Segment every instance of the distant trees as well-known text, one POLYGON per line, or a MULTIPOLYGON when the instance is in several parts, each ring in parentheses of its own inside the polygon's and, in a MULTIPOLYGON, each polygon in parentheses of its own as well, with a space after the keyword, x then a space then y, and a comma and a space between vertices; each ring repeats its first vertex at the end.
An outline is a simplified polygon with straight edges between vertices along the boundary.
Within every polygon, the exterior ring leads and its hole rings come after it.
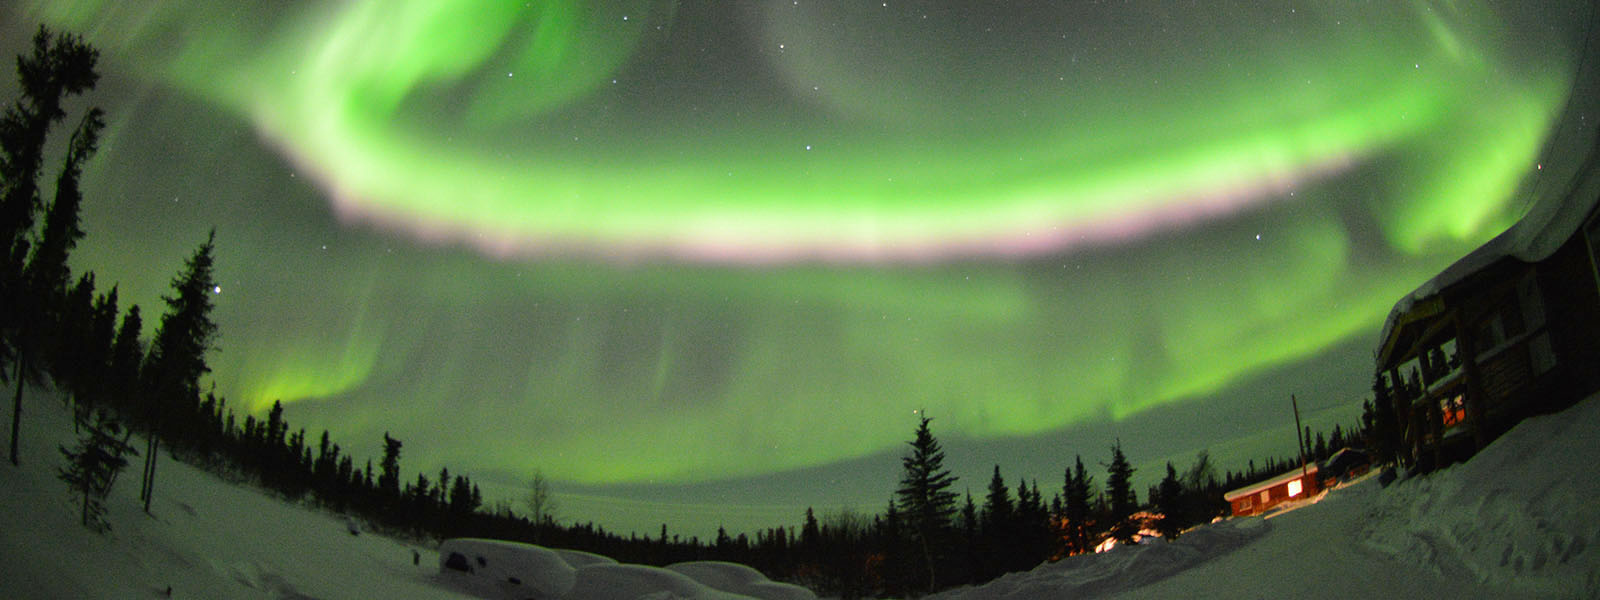
POLYGON ((922 416, 911 445, 911 452, 902 458, 904 473, 896 493, 902 524, 912 543, 920 549, 919 566, 928 583, 924 590, 930 591, 938 588, 937 576, 945 550, 953 539, 952 519, 956 512, 957 494, 950 489, 957 479, 943 466, 944 453, 929 427, 930 418, 922 416))

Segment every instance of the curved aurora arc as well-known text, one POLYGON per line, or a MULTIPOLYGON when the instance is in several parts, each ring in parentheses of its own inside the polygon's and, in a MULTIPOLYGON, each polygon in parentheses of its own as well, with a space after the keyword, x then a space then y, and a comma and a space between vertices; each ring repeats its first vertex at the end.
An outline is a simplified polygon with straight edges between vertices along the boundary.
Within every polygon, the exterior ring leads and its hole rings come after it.
POLYGON ((987 438, 1035 433, 1205 395, 1269 367, 1303 359, 1374 328, 1397 296, 1512 223, 1575 68, 1570 51, 1534 54, 1496 11, 1469 3, 1378 3, 1292 11, 1272 3, 1225 14, 1173 14, 1163 1, 1118 8, 1048 5, 1044 14, 984 16, 958 2, 740 7, 715 20, 711 8, 663 3, 482 2, 336 3, 285 13, 169 3, 34 2, 29 12, 106 48, 110 66, 187 92, 254 124, 260 136, 317 179, 345 223, 378 225, 383 235, 447 243, 403 265, 361 256, 308 315, 239 298, 222 328, 240 349, 217 356, 218 390, 259 410, 279 398, 324 426, 367 438, 389 429, 425 453, 422 464, 469 464, 590 483, 700 481, 816 465, 898 448, 910 408, 928 408, 954 436, 987 438), (438 429, 475 432, 468 440, 439 435, 438 429))

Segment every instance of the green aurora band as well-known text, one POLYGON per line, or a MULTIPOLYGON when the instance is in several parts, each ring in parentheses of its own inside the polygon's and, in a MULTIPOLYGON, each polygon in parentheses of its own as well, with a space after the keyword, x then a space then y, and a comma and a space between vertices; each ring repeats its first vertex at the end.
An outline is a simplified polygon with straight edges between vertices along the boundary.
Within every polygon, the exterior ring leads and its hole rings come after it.
MULTIPOLYGON (((224 271, 249 284, 221 299, 225 350, 213 359, 218 392, 258 413, 279 398, 310 422, 360 440, 394 430, 426 468, 462 464, 591 484, 698 481, 763 474, 897 450, 911 409, 928 409, 953 436, 980 439, 1032 434, 1196 398, 1374 331, 1396 298, 1522 216, 1544 146, 1571 86, 1576 52, 1553 39, 1530 40, 1509 8, 1473 2, 1318 3, 1293 10, 1274 1, 1183 13, 1161 1, 1094 7, 1052 2, 997 16, 959 2, 698 4, 645 2, 264 3, 255 9, 214 2, 23 2, 28 19, 84 33, 122 77, 180 91, 250 125, 333 203, 321 219, 353 240, 325 261, 278 265, 271 244, 222 224, 224 271)), ((119 146, 113 138, 93 173, 110 184, 119 146)))

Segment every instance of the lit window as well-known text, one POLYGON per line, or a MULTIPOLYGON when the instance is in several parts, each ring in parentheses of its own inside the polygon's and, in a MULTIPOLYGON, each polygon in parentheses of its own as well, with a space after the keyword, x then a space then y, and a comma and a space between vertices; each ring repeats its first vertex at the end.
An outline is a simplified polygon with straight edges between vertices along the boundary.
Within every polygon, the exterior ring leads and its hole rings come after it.
POLYGON ((1260 495, 1261 501, 1264 504, 1268 503, 1270 499, 1270 489, 1268 490, 1263 490, 1260 495))
POLYGON ((1298 495, 1302 492, 1302 481, 1298 479, 1289 482, 1287 488, 1289 497, 1294 497, 1298 495))

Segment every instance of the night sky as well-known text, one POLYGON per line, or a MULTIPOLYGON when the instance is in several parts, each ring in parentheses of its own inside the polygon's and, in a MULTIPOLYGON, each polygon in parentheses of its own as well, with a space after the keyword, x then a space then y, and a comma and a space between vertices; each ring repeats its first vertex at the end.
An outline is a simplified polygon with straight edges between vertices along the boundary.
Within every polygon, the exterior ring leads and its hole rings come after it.
POLYGON ((797 523, 805 506, 880 511, 898 478, 898 457, 925 410, 965 485, 982 490, 991 464, 1055 490, 1074 453, 1095 465, 1118 437, 1139 468, 1140 496, 1167 459, 1184 466, 1203 447, 1234 469, 1251 457, 1295 452, 1290 393, 1315 428, 1354 423, 1369 385, 1378 328, 1397 299, 1516 221, 1535 202, 1556 201, 1594 137, 1596 95, 1582 53, 1594 10, 1587 1, 1179 2, 657 2, 277 2, 19 0, 0 13, 0 51, 14 57, 39 23, 82 34, 102 51, 101 84, 87 100, 108 109, 110 127, 84 181, 86 238, 73 260, 142 305, 152 325, 166 284, 211 226, 217 227, 220 343, 211 380, 233 408, 258 414, 280 399, 291 422, 375 457, 385 430, 404 441, 403 469, 468 473, 492 499, 511 497, 536 467, 555 481, 564 517, 645 533, 667 524, 693 534, 797 523))

